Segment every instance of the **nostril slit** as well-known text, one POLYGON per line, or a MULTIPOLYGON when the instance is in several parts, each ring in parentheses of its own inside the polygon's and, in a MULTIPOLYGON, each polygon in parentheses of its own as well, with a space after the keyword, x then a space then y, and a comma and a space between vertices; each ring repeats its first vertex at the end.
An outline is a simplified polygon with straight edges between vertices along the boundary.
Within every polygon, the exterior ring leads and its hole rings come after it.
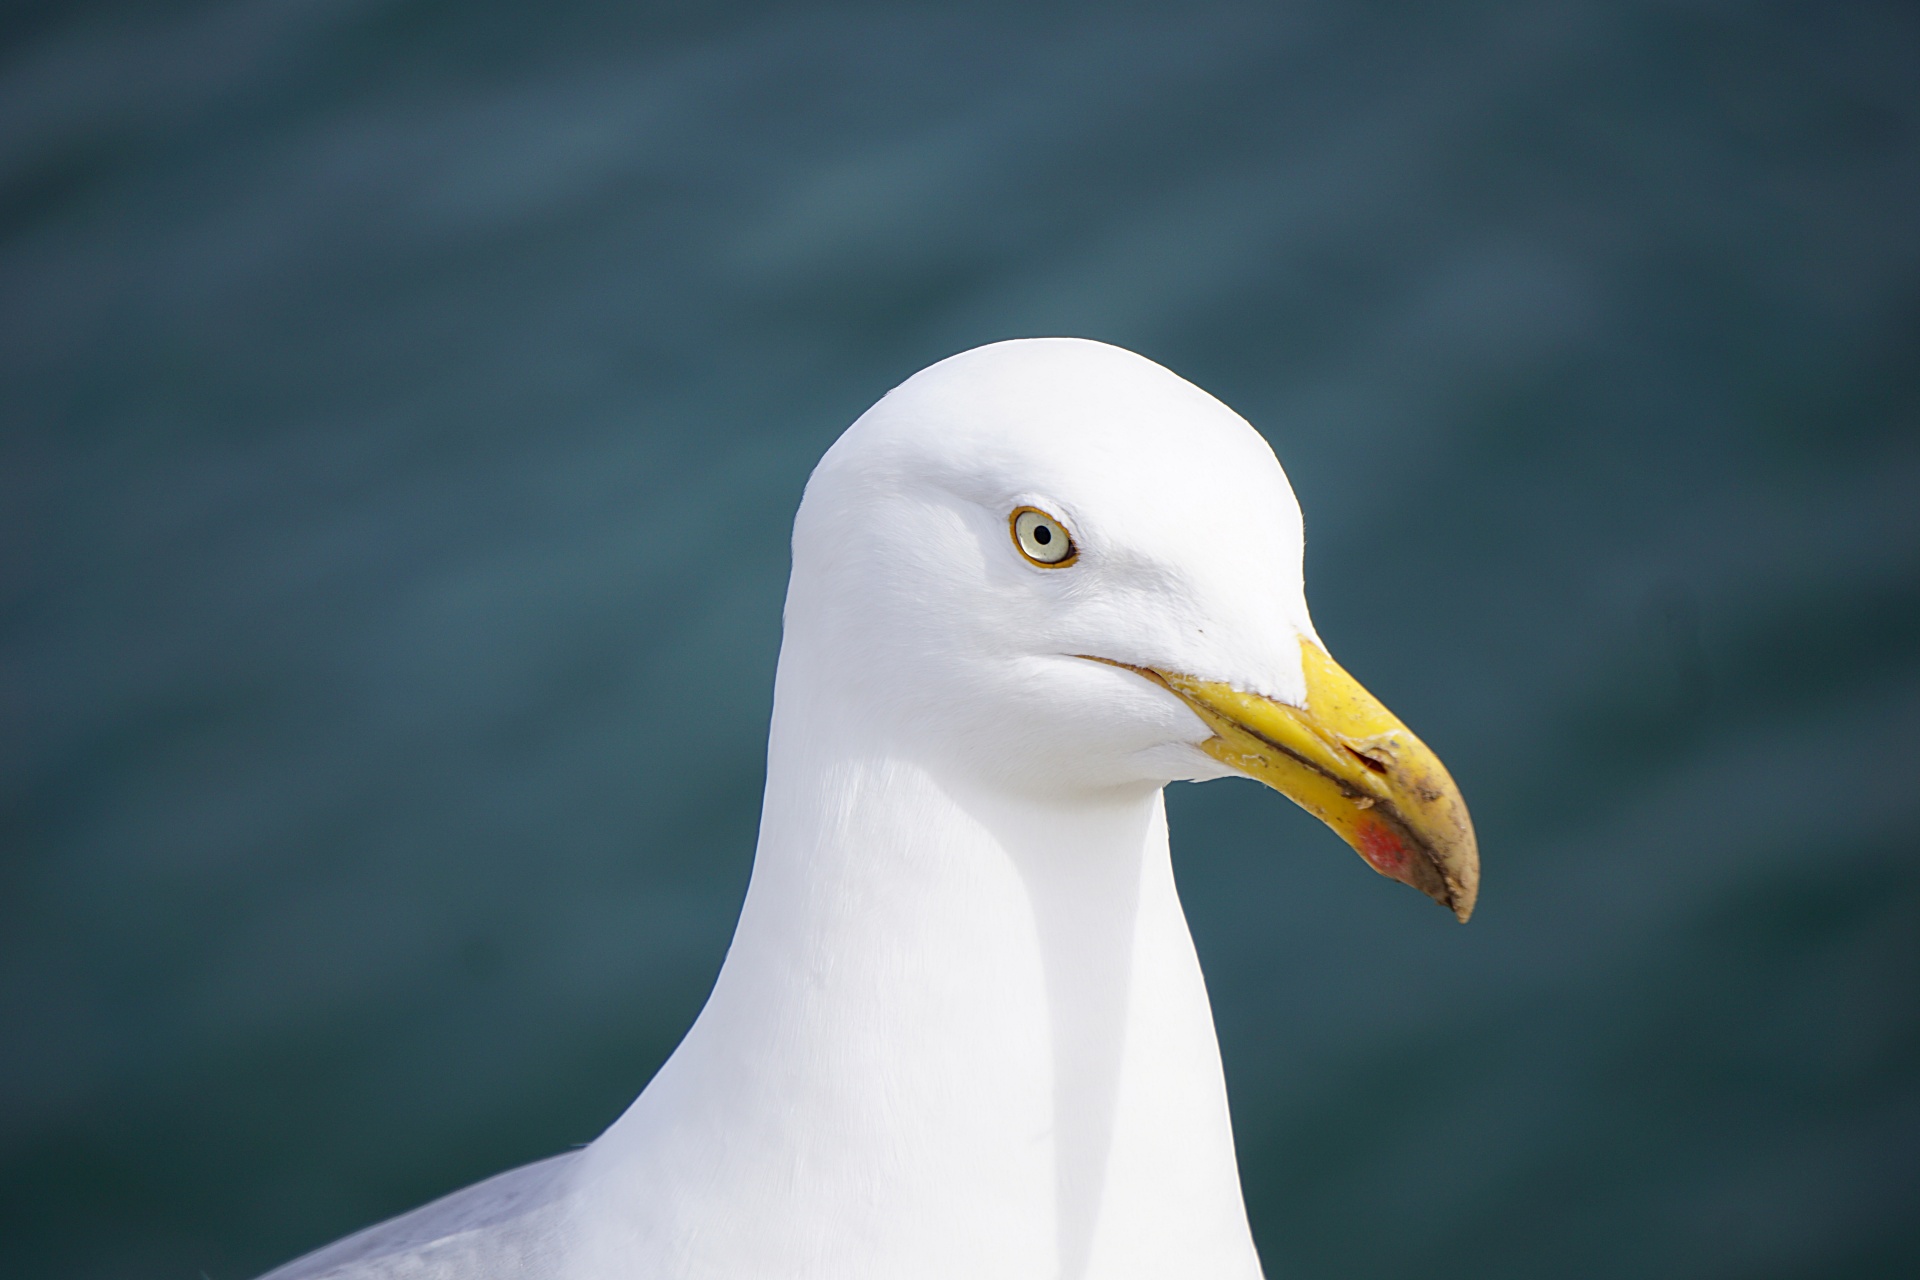
POLYGON ((1343 748, 1365 767, 1377 774, 1385 775, 1388 771, 1388 767, 1384 764, 1370 756, 1350 747, 1343 748))

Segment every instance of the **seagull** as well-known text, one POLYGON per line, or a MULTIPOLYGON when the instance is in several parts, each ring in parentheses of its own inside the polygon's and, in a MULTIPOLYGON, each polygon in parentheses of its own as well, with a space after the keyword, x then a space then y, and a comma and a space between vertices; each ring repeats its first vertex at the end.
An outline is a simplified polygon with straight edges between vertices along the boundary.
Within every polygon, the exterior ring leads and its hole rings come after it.
POLYGON ((1145 357, 1092 340, 1049 338, 999 342, 941 360, 892 390, 845 431, 812 472, 795 520, 757 853, 738 926, 708 1002, 680 1045, 628 1110, 588 1147, 502 1174, 286 1264, 266 1280, 1028 1280, 1238 1280, 1263 1274, 1244 1211, 1212 1012, 1171 869, 1163 790, 1169 782, 1244 775, 1268 784, 1323 820, 1378 873, 1421 890, 1466 922, 1478 892, 1477 846, 1461 795, 1436 756, 1327 654, 1304 601, 1302 516, 1284 471, 1262 435, 1218 400, 1145 357))

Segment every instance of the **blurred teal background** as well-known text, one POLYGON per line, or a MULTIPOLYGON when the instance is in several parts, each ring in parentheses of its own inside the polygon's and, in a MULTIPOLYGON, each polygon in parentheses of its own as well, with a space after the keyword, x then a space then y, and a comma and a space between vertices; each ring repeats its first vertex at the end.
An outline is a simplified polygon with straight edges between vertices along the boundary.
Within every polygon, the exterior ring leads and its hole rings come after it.
POLYGON ((1911 4, 1584 3, 856 6, 306 2, 8 5, 0 51, 0 1272, 10 1277, 243 1277, 467 1181, 592 1138, 635 1095, 693 1017, 721 960, 750 865, 791 515, 813 460, 866 404, 931 360, 1004 336, 1077 333, 1134 347, 1220 395, 1274 441, 1307 511, 1309 597, 1333 652, 1441 751, 1474 805, 1487 889, 1470 928, 1373 875, 1315 824, 1249 783, 1173 789, 1175 860, 1217 1009, 1253 1226, 1274 1277, 1914 1277, 1920 1268, 1920 15, 1911 4))

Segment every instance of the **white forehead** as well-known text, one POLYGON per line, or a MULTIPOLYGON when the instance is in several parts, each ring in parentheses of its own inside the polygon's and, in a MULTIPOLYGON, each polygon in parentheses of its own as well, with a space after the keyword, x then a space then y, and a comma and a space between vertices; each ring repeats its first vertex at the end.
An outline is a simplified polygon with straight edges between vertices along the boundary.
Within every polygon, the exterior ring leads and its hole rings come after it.
POLYGON ((1218 400, 1154 362, 1118 347, 1079 338, 1012 340, 970 350, 932 365, 894 389, 848 430, 823 462, 823 470, 849 469, 882 486, 929 484, 990 507, 1028 500, 1053 503, 1077 535, 1160 560, 1297 577, 1301 543, 1300 514, 1291 488, 1269 445, 1247 422, 1218 400))
MULTIPOLYGON (((841 437, 815 471, 796 531, 797 581, 802 530, 837 528, 850 540, 817 544, 850 547, 862 513, 971 510, 962 523, 978 533, 977 556, 941 542, 937 573, 914 547, 877 577, 924 601, 940 590, 975 592, 961 607, 993 618, 993 600, 1030 600, 1020 583, 1040 571, 1048 598, 1058 601, 1059 643, 1121 660, 1188 671, 1289 699, 1301 684, 1296 636, 1313 636, 1301 582, 1302 538, 1299 508, 1273 451, 1252 426, 1216 399, 1157 364, 1119 348, 1076 338, 1008 341, 961 353, 919 372, 882 399, 841 437), (1005 540, 1008 514, 1029 503, 1064 519, 1083 554, 1070 570, 1036 571, 1022 565, 1005 540)), ((809 571, 831 573, 840 553, 809 557, 809 571)), ((1017 615, 1028 634, 1041 623, 1031 612, 1017 615)))

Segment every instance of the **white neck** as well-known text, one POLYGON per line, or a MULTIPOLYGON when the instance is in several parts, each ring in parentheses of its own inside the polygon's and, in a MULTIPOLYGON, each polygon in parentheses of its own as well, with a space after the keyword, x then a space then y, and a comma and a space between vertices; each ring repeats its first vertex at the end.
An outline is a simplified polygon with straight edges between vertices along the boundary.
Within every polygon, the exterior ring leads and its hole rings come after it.
POLYGON ((910 756, 856 734, 829 701, 800 701, 783 654, 761 832, 751 884, 732 946, 707 1006, 675 1054, 625 1115, 585 1153, 575 1197, 575 1273, 581 1277, 1007 1277, 1257 1277, 1260 1273, 1244 1218, 1211 1013, 1172 877, 1161 793, 1153 787, 1045 799, 950 783, 910 756))

